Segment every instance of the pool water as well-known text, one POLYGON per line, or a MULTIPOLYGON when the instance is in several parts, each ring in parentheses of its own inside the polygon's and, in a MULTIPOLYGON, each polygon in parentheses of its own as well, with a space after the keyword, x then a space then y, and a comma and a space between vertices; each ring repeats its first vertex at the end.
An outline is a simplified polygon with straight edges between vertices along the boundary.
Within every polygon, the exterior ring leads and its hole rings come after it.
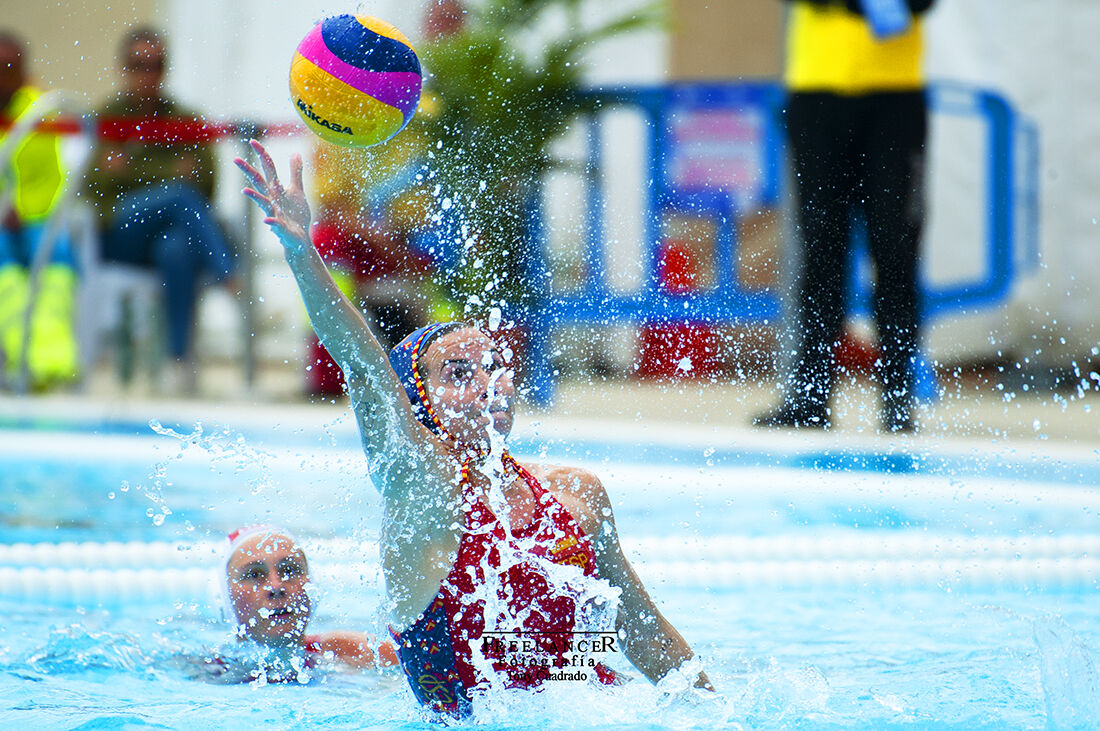
MULTIPOLYGON (((721 693, 715 695, 678 689, 676 677, 655 688, 643 680, 610 690, 563 686, 498 698, 468 723, 491 728, 839 728, 862 727, 1080 728, 1100 719, 1100 586, 1100 471, 1093 455, 1025 453, 943 445, 756 441, 739 434, 665 436, 557 427, 527 428, 515 441, 518 454, 582 464, 601 476, 612 498, 624 547, 664 614, 692 644, 721 693)), ((311 630, 349 628, 385 634, 375 547, 380 511, 352 425, 342 421, 286 427, 108 424, 0 428, 0 690, 0 727, 73 728, 430 728, 398 673, 323 674, 307 685, 215 685, 194 679, 197 660, 228 641, 211 580, 218 543, 231 528, 260 521, 288 526, 303 539, 321 595, 311 630)))

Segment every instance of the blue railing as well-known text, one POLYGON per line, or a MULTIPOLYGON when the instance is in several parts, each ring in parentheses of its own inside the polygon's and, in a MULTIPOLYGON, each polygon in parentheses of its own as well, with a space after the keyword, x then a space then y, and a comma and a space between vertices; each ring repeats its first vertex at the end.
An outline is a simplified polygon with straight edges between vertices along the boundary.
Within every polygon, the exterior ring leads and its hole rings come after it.
MULTIPOLYGON (((539 202, 531 207, 532 232, 539 255, 531 262, 531 281, 543 283, 539 304, 528 316, 532 330, 531 363, 528 381, 535 403, 548 404, 553 397, 555 378, 549 356, 550 333, 555 326, 576 323, 591 324, 689 322, 708 323, 773 323, 783 315, 783 303, 779 291, 746 287, 734 276, 738 256, 735 221, 744 209, 776 208, 783 196, 785 150, 780 119, 784 91, 773 83, 704 83, 590 92, 600 110, 589 117, 586 166, 584 276, 574 289, 557 290, 547 273, 545 231, 539 202), (645 120, 648 187, 643 210, 644 262, 640 288, 625 293, 610 286, 604 262, 606 258, 603 116, 609 109, 632 109, 645 120), (662 223, 668 215, 683 214, 711 220, 717 233, 714 245, 714 286, 683 293, 671 292, 661 283, 662 223), (678 140, 676 127, 692 114, 717 115, 709 127, 733 126, 740 139, 733 147, 726 176, 733 183, 724 186, 721 172, 712 181, 709 168, 692 172, 692 144, 702 160, 709 152, 705 142, 678 140)), ((974 280, 922 286, 924 321, 964 309, 995 305, 1004 300, 1022 267, 1034 266, 1038 255, 1038 134, 1034 126, 1019 118, 1007 101, 993 92, 954 84, 931 85, 929 103, 933 114, 972 117, 984 123, 986 144, 984 169, 986 206, 984 272, 974 280)), ((864 276, 855 282, 852 309, 860 312, 869 306, 870 281, 864 276)), ((926 398, 935 387, 929 366, 921 364, 917 383, 926 398)))

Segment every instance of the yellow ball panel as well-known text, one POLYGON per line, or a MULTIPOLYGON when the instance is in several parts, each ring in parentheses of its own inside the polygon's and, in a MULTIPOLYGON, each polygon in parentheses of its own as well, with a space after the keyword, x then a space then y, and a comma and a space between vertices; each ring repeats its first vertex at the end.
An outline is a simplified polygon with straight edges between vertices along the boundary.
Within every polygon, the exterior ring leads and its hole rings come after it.
POLYGON ((327 142, 350 147, 363 147, 373 145, 390 138, 403 127, 405 120, 400 110, 381 102, 333 77, 299 54, 295 54, 291 65, 290 90, 293 104, 309 129, 327 142))
POLYGON ((368 29, 382 36, 396 40, 412 48, 412 44, 409 40, 401 31, 391 24, 385 21, 375 17, 363 15, 355 15, 356 20, 362 25, 368 29))

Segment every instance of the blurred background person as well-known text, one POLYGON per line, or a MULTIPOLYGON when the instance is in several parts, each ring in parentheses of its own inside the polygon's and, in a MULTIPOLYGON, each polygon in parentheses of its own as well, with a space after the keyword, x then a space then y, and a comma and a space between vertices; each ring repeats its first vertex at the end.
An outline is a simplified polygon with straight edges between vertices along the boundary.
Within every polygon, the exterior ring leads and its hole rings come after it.
MULTIPOLYGON (((418 111, 405 130, 387 143, 367 149, 347 149, 316 140, 314 162, 318 218, 311 236, 341 290, 367 314, 387 348, 397 344, 406 334, 428 321, 447 321, 457 317, 457 309, 446 292, 442 278, 448 244, 442 240, 445 228, 435 217, 437 202, 426 180, 424 164, 432 141, 427 125, 439 110, 439 99, 431 92, 429 75, 418 111)), ((311 395, 334 396, 344 393, 343 373, 311 331, 307 355, 307 390, 311 395)), ((438 0, 427 5, 420 34, 427 43, 454 34, 464 26, 465 10, 460 0, 438 0)))
POLYGON ((78 375, 79 365, 74 328, 74 296, 77 280, 70 243, 66 231, 57 228, 51 243, 46 241, 47 222, 56 209, 66 178, 57 134, 48 130, 36 130, 21 140, 8 140, 8 131, 32 106, 41 94, 27 79, 25 68, 26 44, 17 34, 0 30, 0 146, 15 145, 4 169, 0 171, 0 355, 8 380, 18 379, 25 339, 28 346, 26 357, 31 389, 41 390, 73 380, 78 375), (26 311, 31 293, 29 269, 41 245, 51 246, 48 259, 38 274, 29 338, 24 331, 26 311))
POLYGON ((913 430, 912 410, 915 360, 919 337, 918 257, 924 214, 924 167, 927 124, 921 16, 934 0, 790 0, 785 81, 789 92, 786 117, 797 209, 796 237, 802 254, 796 296, 794 359, 779 408, 754 419, 758 426, 825 427, 830 424, 829 402, 835 378, 833 354, 840 341, 849 297, 853 222, 858 214, 865 220, 874 273, 873 314, 878 334, 882 429, 892 432, 913 430))
POLYGON ((182 106, 164 91, 163 82, 167 61, 166 45, 160 34, 152 28, 137 28, 125 35, 119 49, 123 84, 118 96, 96 111, 108 134, 101 136, 87 176, 89 198, 95 207, 103 242, 102 259, 155 270, 163 281, 167 319, 167 351, 170 357, 169 386, 186 394, 196 389, 192 347, 198 289, 204 275, 225 283, 235 292, 235 260, 230 246, 214 215, 211 202, 215 186, 215 157, 198 114, 182 106), (133 124, 142 121, 141 131, 133 124))
MULTIPOLYGON (((315 145, 315 176, 318 192, 318 215, 311 239, 328 266, 338 287, 374 322, 383 340, 392 345, 399 341, 406 331, 417 328, 426 318, 430 307, 429 287, 431 260, 413 245, 417 232, 430 225, 427 220, 431 199, 413 177, 420 166, 421 137, 407 129, 379 149, 349 150, 318 140, 315 145), (407 190, 396 184, 382 191, 378 182, 391 174, 401 176, 407 190)), ((340 395, 344 389, 342 373, 315 336, 310 334, 307 361, 307 389, 313 395, 340 395)))

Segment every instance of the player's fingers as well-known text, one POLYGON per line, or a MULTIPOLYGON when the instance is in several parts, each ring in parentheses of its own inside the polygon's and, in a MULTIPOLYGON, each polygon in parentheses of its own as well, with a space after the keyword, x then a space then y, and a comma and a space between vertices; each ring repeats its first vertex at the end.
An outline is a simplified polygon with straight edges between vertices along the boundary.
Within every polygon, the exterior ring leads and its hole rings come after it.
POLYGON ((242 190, 243 194, 255 202, 268 217, 273 214, 274 207, 269 199, 251 188, 246 188, 242 190))
POLYGON ((247 162, 240 158, 235 158, 234 162, 257 190, 266 191, 266 182, 257 170, 247 162))
POLYGON ((282 240, 288 233, 283 222, 276 218, 268 217, 262 221, 282 240))
POLYGON ((259 159, 265 175, 267 179, 263 187, 278 187, 277 172, 275 168, 274 163, 269 154, 261 143, 255 139, 251 139, 250 144, 259 159))
POLYGON ((266 178, 272 191, 281 191, 282 187, 279 182, 276 166, 271 156, 258 142, 255 146, 259 155, 261 164, 266 178))

